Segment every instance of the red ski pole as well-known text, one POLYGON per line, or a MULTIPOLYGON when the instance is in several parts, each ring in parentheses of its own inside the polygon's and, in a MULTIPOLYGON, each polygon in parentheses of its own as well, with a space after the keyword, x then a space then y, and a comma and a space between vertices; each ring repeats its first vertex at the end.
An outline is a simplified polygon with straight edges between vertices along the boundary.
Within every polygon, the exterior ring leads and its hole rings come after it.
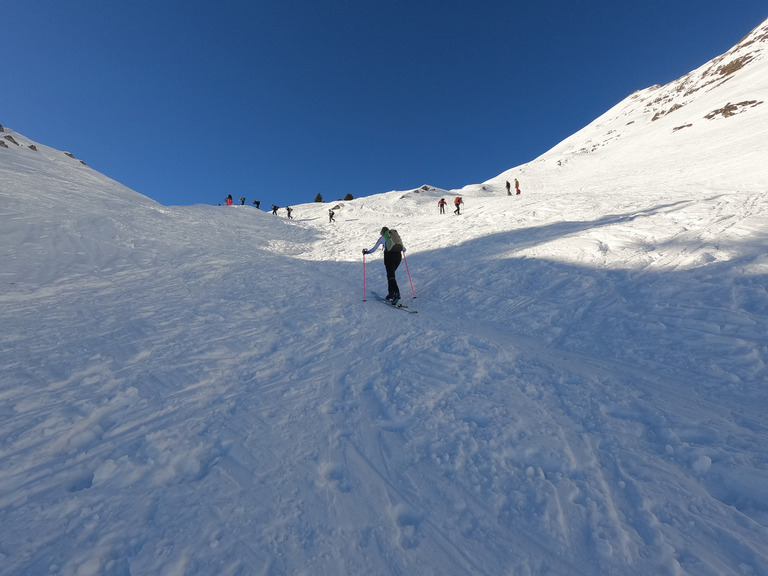
POLYGON ((405 253, 403 253, 403 259, 405 263, 407 272, 409 279, 409 280, 412 290, 414 300, 416 297, 414 288, 409 269, 406 257, 405 258, 405 253))
POLYGON ((365 268, 366 264, 365 259, 365 251, 363 251, 363 302, 367 301, 366 298, 366 273, 365 268))

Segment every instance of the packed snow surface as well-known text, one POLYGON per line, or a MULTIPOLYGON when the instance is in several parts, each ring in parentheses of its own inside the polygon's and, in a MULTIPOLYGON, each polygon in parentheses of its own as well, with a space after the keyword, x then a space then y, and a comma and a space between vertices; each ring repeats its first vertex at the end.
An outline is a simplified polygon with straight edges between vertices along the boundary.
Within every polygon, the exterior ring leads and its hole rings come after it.
POLYGON ((669 85, 636 93, 540 158, 478 185, 450 192, 426 187, 340 202, 295 206, 293 221, 249 206, 164 207, 116 183, 71 157, 4 128, 0 160, 0 574, 7 575, 564 575, 768 575, 768 154, 768 68, 764 26, 721 59, 669 85), (362 249, 372 247, 383 224, 399 231, 409 249, 397 275, 404 301, 419 314, 405 314, 375 300, 387 290, 381 251, 365 257, 365 289, 362 249), (456 195, 464 197, 461 216, 452 214, 456 195), (522 194, 505 191, 517 177, 522 194), (441 196, 449 202, 445 215, 437 213, 441 196))

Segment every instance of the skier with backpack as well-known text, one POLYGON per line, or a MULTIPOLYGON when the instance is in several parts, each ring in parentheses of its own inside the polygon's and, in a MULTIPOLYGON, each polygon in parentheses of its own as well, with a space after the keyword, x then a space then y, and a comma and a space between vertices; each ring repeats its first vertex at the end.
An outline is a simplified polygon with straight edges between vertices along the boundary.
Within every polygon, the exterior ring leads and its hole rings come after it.
POLYGON ((459 196, 457 196, 454 201, 455 208, 454 213, 455 214, 460 215, 460 208, 462 203, 463 205, 463 199, 459 196))
POLYGON ((370 254, 376 251, 379 246, 383 246, 384 252, 384 261, 388 285, 388 294, 385 299, 393 304, 397 304, 401 297, 395 274, 397 269, 401 262, 403 254, 407 251, 398 233, 396 230, 383 227, 380 232, 381 236, 373 247, 369 250, 363 249, 363 255, 370 254))

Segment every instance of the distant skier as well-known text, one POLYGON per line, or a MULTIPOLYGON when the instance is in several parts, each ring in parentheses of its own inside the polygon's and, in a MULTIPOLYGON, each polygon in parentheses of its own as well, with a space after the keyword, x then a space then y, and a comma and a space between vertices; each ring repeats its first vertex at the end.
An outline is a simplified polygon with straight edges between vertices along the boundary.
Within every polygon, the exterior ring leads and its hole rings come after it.
POLYGON ((241 206, 244 206, 245 204, 246 199, 243 195, 240 199, 241 203, 241 206))
POLYGON ((441 214, 445 214, 445 207, 447 203, 444 198, 442 198, 438 201, 439 213, 441 214))
POLYGON ((277 215, 278 209, 279 211, 279 206, 277 206, 273 204, 272 207, 272 213, 273 215, 277 215))
POLYGON ((521 193, 519 186, 519 183, 517 179, 515 179, 515 185, 516 195, 520 195, 521 193))
POLYGON ((458 196, 454 199, 454 203, 455 207, 454 214, 460 215, 460 208, 463 203, 462 197, 458 196))
POLYGON ((253 203, 253 204, 258 210, 260 207, 260 201, 254 200, 253 203))
POLYGON ((233 199, 231 194, 228 194, 226 198, 226 204, 227 206, 231 206, 233 202, 233 199))
POLYGON ((335 222, 333 209, 329 209, 329 223, 331 223, 335 222))
POLYGON ((509 181, 506 181, 506 185, 507 195, 511 195, 511 185, 509 181))
POLYGON ((289 206, 287 207, 286 208, 287 212, 287 216, 289 220, 291 220, 293 219, 292 214, 293 209, 289 206))

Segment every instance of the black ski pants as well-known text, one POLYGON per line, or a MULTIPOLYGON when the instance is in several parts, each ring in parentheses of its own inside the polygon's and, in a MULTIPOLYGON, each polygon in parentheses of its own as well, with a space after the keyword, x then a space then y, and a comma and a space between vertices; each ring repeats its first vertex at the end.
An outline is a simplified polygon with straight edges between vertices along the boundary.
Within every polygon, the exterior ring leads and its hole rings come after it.
POLYGON ((394 297, 400 298, 400 293, 395 274, 402 260, 402 251, 388 251, 384 250, 384 261, 388 283, 388 295, 394 297))

